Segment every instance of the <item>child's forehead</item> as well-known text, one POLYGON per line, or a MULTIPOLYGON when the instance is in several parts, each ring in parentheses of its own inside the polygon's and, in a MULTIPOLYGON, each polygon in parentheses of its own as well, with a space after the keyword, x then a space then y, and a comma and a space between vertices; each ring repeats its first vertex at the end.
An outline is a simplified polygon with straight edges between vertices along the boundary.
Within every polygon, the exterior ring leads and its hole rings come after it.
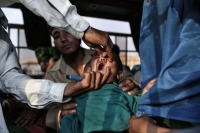
MULTIPOLYGON (((98 58, 96 57, 100 58, 101 55, 103 57, 103 52, 101 53, 93 52, 95 53, 91 54, 91 61, 93 61, 93 60, 98 58)), ((116 57, 115 53, 113 53, 114 57, 113 55, 113 61, 117 62, 115 61, 117 61, 117 57, 116 57)), ((109 58, 107 57, 109 56, 105 57, 104 58, 109 58)), ((108 54, 107 51, 106 53, 108 54)))
POLYGON ((95 51, 94 53, 90 55, 93 57, 101 55, 100 54, 96 52, 95 51))
POLYGON ((91 55, 91 59, 92 61, 95 57, 99 57, 100 55, 100 54, 96 52, 92 54, 91 55))

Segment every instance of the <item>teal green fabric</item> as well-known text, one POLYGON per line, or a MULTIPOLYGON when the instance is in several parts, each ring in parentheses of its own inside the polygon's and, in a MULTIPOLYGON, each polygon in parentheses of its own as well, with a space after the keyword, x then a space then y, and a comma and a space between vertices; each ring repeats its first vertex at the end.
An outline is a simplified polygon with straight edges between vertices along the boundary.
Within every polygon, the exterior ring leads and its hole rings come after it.
POLYGON ((25 128, 16 126, 8 125, 7 126, 9 133, 29 133, 25 128))
POLYGON ((165 118, 157 117, 153 119, 156 121, 156 122, 158 126, 164 127, 172 129, 182 129, 194 127, 192 124, 193 123, 182 121, 176 120, 165 118))
POLYGON ((68 115, 66 116, 62 119, 60 132, 63 133, 85 133, 97 131, 106 131, 121 132, 128 129, 128 122, 131 116, 132 115, 136 113, 138 106, 137 106, 141 95, 141 91, 136 93, 132 96, 128 95, 127 93, 123 92, 121 88, 119 88, 117 84, 113 83, 114 84, 106 84, 100 89, 96 91, 90 92, 81 96, 77 97, 76 102, 78 103, 77 110, 77 114, 73 115, 68 115))

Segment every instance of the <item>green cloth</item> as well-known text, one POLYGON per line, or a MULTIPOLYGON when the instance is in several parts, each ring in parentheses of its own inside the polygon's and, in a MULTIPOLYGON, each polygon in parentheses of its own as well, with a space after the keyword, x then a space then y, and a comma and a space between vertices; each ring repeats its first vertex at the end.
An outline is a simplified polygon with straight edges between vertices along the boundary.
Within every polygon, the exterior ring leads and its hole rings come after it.
POLYGON ((8 125, 7 126, 9 133, 29 133, 25 128, 16 126, 8 125))
POLYGON ((37 58, 38 61, 40 61, 40 60, 44 55, 48 55, 54 57, 59 57, 60 55, 60 53, 56 48, 52 47, 39 47, 35 49, 35 54, 37 58))
POLYGON ((122 132, 128 129, 128 122, 131 116, 132 115, 136 113, 138 106, 137 102, 138 104, 139 99, 141 96, 141 91, 136 93, 132 96, 128 95, 127 93, 122 91, 122 89, 118 87, 119 86, 115 83, 111 84, 106 84, 100 89, 96 91, 93 91, 77 97, 76 101, 78 105, 77 108, 77 114, 73 115, 68 115, 63 118, 61 124, 60 132, 63 133, 85 133, 97 131, 103 131, 122 132))
POLYGON ((154 118, 153 118, 156 122, 158 126, 164 127, 172 129, 183 129, 188 128, 195 127, 195 125, 193 125, 193 123, 182 121, 170 119, 166 118, 156 117, 154 118))

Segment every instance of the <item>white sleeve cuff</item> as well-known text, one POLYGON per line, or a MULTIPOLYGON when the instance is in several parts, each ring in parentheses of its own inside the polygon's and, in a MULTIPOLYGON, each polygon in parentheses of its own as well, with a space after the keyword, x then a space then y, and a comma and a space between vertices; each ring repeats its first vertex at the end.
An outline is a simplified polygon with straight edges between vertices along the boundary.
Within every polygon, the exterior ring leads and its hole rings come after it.
POLYGON ((67 84, 65 83, 54 83, 52 86, 52 87, 49 93, 50 97, 51 100, 57 102, 61 103, 70 101, 72 99, 70 98, 63 98, 64 91, 67 84))
POLYGON ((77 13, 76 7, 75 6, 71 4, 69 0, 47 0, 52 4, 53 4, 56 9, 62 14, 67 22, 68 23, 72 26, 72 28, 79 32, 83 32, 89 27, 89 23, 83 18, 78 14, 77 13))

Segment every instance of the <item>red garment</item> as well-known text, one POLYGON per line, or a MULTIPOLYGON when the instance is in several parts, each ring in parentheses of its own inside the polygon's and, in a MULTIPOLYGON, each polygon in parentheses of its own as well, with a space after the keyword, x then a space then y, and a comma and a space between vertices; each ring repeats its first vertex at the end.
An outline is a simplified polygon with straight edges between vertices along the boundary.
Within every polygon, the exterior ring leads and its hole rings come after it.
POLYGON ((47 132, 50 128, 46 126, 45 121, 45 116, 47 115, 42 115, 44 116, 41 116, 39 120, 35 123, 29 126, 26 126, 25 129, 31 133, 49 133, 47 132))

